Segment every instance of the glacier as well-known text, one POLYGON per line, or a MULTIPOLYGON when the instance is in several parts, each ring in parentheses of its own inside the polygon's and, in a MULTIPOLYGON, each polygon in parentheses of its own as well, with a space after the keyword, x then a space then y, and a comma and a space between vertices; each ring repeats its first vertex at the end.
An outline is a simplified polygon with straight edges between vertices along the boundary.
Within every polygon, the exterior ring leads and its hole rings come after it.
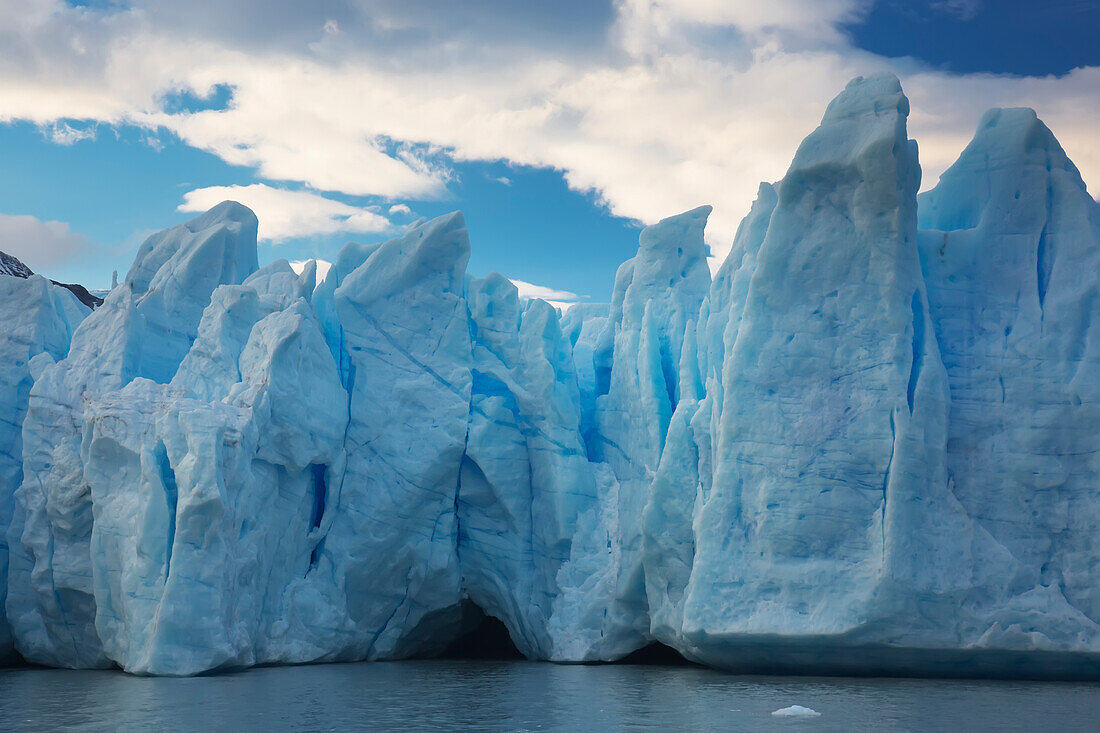
POLYGON ((560 309, 521 295, 503 275, 471 276, 469 234, 461 212, 414 224, 392 241, 347 245, 326 270, 315 261, 259 266, 254 213, 231 201, 146 240, 126 277, 94 309, 11 258, 0 259, 0 352, 10 366, 0 378, 0 653, 59 668, 119 667, 134 674, 181 676, 267 664, 393 659, 440 654, 483 614, 500 620, 524 657, 561 662, 613 661, 657 642, 694 661, 736 671, 1100 677, 1100 376, 1100 207, 1050 131, 1030 109, 991 109, 954 165, 923 195, 917 143, 908 137, 909 102, 895 76, 855 78, 832 102, 780 181, 764 184, 713 277, 704 232, 711 207, 701 206, 641 230, 637 255, 618 268, 611 302, 560 309))
POLYGON ((33 273, 16 258, 0 252, 0 319, 4 324, 3 336, 0 340, 0 362, 5 365, 0 374, 0 660, 9 657, 13 651, 11 629, 5 611, 8 582, 9 550, 6 530, 9 526, 15 509, 14 492, 22 482, 22 425, 25 419, 31 387, 46 366, 66 356, 74 330, 89 312, 72 293, 33 273))

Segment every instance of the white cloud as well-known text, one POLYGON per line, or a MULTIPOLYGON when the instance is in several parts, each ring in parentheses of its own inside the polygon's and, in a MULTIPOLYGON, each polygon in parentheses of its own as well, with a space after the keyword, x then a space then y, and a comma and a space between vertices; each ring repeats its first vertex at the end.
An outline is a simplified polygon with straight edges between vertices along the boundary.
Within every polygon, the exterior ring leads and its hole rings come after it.
MULTIPOLYGON (((315 259, 316 267, 316 277, 318 282, 325 280, 332 267, 333 263, 329 261, 321 259, 315 259)), ((301 275, 309 261, 307 260, 295 260, 288 263, 296 274, 301 275)))
POLYGON ((733 27, 746 34, 781 33, 789 40, 838 42, 841 38, 837 30, 839 24, 855 20, 871 6, 870 0, 715 0, 619 0, 619 28, 624 45, 631 52, 643 54, 655 44, 675 43, 677 36, 705 26, 733 27))
POLYGON ((354 206, 307 191, 298 191, 276 188, 263 184, 252 184, 245 186, 214 186, 188 191, 178 209, 186 212, 205 211, 225 200, 234 200, 252 209, 259 219, 258 239, 278 244, 288 239, 340 232, 359 233, 379 233, 389 231, 391 222, 383 216, 369 209, 354 206))
POLYGON ((492 179, 505 186, 512 186, 512 180, 505 176, 502 176, 492 179))
POLYGON ((83 128, 75 127, 65 121, 57 121, 52 123, 40 126, 41 133, 53 143, 68 146, 80 141, 95 139, 97 130, 93 124, 83 128))
MULTIPOLYGON (((133 9, 108 12, 72 9, 54 0, 9 0, 0 11, 0 120, 23 119, 46 125, 67 120, 126 122, 165 130, 236 165, 252 166, 268 180, 299 182, 313 189, 412 200, 445 195, 453 161, 487 160, 560 169, 573 189, 595 192, 611 212, 648 223, 706 202, 715 206, 706 235, 716 254, 724 253, 761 180, 780 179, 801 139, 814 128, 827 103, 851 77, 888 69, 899 74, 913 102, 909 133, 919 141, 926 189, 962 149, 987 106, 1034 106, 1057 135, 1086 178, 1100 186, 1100 142, 1092 122, 1100 116, 1100 67, 1078 69, 1061 77, 955 75, 908 60, 885 59, 853 48, 840 26, 868 10, 867 0, 617 0, 606 25, 573 32, 524 15, 555 4, 492 4, 490 9, 407 0, 281 5, 279 14, 264 10, 258 0, 242 0, 219 11, 217 28, 199 21, 216 0, 196 0, 186 8, 157 0, 132 0, 133 9), (191 90, 202 97, 220 83, 234 88, 227 109, 167 114, 158 102, 168 90, 191 90)), ((383 226, 376 215, 309 193, 292 194, 298 208, 285 212, 268 186, 259 186, 261 226, 272 240, 312 232, 383 226)), ((943 0, 954 8, 970 3, 943 0)))
POLYGON ((391 206, 388 210, 389 216, 412 216, 412 211, 410 207, 404 204, 396 204, 391 206))
POLYGON ((956 17, 962 20, 969 20, 975 17, 980 13, 983 4, 983 0, 934 0, 931 4, 932 8, 956 17))
POLYGON ((539 285, 516 279, 509 279, 516 286, 520 298, 525 300, 534 298, 541 299, 563 310, 567 310, 571 306, 576 304, 582 297, 572 292, 539 285))
POLYGON ((14 215, 0 214, 0 250, 18 258, 34 271, 47 270, 71 260, 80 253, 87 241, 85 237, 71 231, 68 224, 57 221, 44 221, 29 215, 14 215))

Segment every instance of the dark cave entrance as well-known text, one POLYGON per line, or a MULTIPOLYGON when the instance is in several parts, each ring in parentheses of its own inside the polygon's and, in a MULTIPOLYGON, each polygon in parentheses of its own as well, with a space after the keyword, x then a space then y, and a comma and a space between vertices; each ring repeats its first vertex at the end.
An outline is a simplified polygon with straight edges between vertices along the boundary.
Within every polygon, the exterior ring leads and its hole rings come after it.
POLYGON ((701 666, 683 657, 676 649, 659 642, 653 642, 648 645, 629 654, 616 662, 616 664, 650 665, 659 666, 701 666))
MULTIPOLYGON (((512 661, 525 659, 514 644, 504 623, 497 618, 487 615, 475 604, 467 601, 462 608, 461 632, 438 657, 445 659, 460 659, 512 661)), ((593 664, 618 664, 664 666, 698 666, 695 662, 689 661, 673 648, 659 642, 654 642, 614 662, 593 662, 593 664)))
POLYGON ((440 657, 446 659, 467 659, 508 661, 525 659, 512 641, 504 623, 497 618, 487 615, 478 607, 472 603, 464 604, 461 626, 463 630, 448 646, 440 657))

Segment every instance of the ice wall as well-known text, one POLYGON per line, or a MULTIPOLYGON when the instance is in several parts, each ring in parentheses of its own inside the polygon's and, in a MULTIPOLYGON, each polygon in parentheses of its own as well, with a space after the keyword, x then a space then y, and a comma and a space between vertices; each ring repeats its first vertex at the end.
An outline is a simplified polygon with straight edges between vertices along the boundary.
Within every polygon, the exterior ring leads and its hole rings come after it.
POLYGON ((1100 301, 1096 273, 1100 271, 1100 209, 1049 129, 1028 109, 994 109, 983 116, 974 139, 934 189, 920 197, 920 255, 925 270, 935 332, 939 340, 950 383, 951 405, 946 464, 953 489, 967 512, 1013 559, 1012 572, 1001 578, 1000 607, 991 613, 981 644, 1069 649, 1097 644, 1100 597, 1096 532, 1100 517, 1097 477, 1100 466, 1100 301))
POLYGON ((85 478, 81 449, 84 410, 88 403, 141 377, 162 383, 170 381, 196 336, 200 317, 217 285, 241 281, 256 269, 256 216, 242 206, 227 202, 187 223, 152 236, 142 246, 124 282, 76 329, 68 356, 57 363, 46 366, 32 387, 23 432, 23 483, 15 493, 13 517, 9 532, 10 557, 7 608, 19 651, 31 661, 57 666, 104 666, 110 664, 95 628, 95 608, 90 543, 94 515, 91 490, 85 478))
POLYGON ((30 661, 69 667, 119 666, 136 673, 179 675, 273 663, 399 658, 440 652, 462 632, 472 606, 501 620, 523 655, 559 661, 614 660, 657 640, 698 661, 739 670, 847 673, 1100 674, 1100 557, 1095 544, 1100 372, 1093 329, 1100 241, 1099 209, 1053 136, 1030 110, 994 110, 938 187, 920 198, 917 146, 907 135, 908 102, 894 76, 857 78, 833 101, 779 183, 764 185, 712 281, 703 236, 709 206, 671 217, 641 231, 638 254, 619 269, 610 305, 580 304, 563 314, 541 300, 524 301, 503 275, 469 276, 469 237, 459 212, 414 225, 390 242, 346 246, 323 278, 313 262, 297 273, 283 260, 257 270, 255 217, 233 202, 147 240, 126 280, 84 322, 41 279, 21 280, 0 348, 18 368, 0 390, 16 419, 0 437, 0 525, 10 516, 7 611, 17 649, 30 661))
POLYGON ((89 311, 66 290, 55 286, 43 277, 31 274, 18 260, 5 255, 0 260, 5 269, 0 275, 0 323, 4 324, 0 334, 0 432, 0 659, 6 658, 12 651, 12 637, 4 606, 8 587, 8 531, 14 508, 14 493, 22 481, 22 427, 33 382, 47 365, 66 356, 73 331, 89 311))
POLYGON ((920 454, 940 442, 946 415, 946 382, 933 339, 926 337, 927 310, 916 252, 916 193, 920 177, 915 148, 906 135, 907 102, 895 78, 856 80, 830 105, 820 127, 803 142, 778 189, 778 202, 758 254, 736 340, 723 365, 724 404, 715 439, 714 487, 700 509, 695 562, 685 601, 685 634, 695 638, 738 633, 840 633, 861 622, 886 566, 886 526, 891 494, 900 489, 908 494, 928 493, 941 461, 920 454))
POLYGON ((557 576, 570 551, 578 513, 596 505, 595 475, 585 453, 581 432, 580 399, 570 346, 561 333, 557 311, 540 299, 521 304, 515 286, 498 274, 469 283, 468 294, 473 340, 473 393, 469 431, 457 496, 459 559, 466 593, 483 611, 504 620, 519 650, 532 658, 552 657, 559 643, 549 625, 560 593, 557 576))

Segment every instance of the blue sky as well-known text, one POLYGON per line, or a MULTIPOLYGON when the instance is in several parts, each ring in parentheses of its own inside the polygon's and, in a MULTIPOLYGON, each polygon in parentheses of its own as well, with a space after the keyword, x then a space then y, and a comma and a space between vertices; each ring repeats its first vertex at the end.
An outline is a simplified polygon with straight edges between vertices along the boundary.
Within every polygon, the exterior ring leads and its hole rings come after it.
MULTIPOLYGON (((190 147, 171 135, 162 135, 153 146, 146 131, 129 126, 101 126, 94 137, 67 145, 55 144, 35 124, 17 123, 0 126, 0 200, 3 213, 29 214, 40 220, 64 221, 73 232, 88 238, 69 258, 37 268, 33 251, 25 256, 31 267, 59 280, 85 282, 106 288, 114 268, 122 279, 140 242, 152 232, 195 216, 177 209, 187 191, 208 186, 247 185, 259 180, 249 168, 229 165, 215 155, 190 147)), ((498 161, 459 164, 445 194, 427 200, 406 202, 415 209, 412 215, 397 217, 400 223, 462 209, 473 241, 469 271, 478 276, 496 270, 523 281, 560 280, 572 292, 609 298, 610 280, 619 264, 635 253, 639 223, 610 215, 594 196, 570 191, 560 172, 547 168, 517 167, 498 161)), ((261 264, 283 257, 290 259, 318 258, 332 260, 346 241, 386 239, 387 233, 340 233, 290 238, 281 244, 261 244, 261 264)), ((372 198, 327 194, 353 204, 370 205, 372 198)))
POLYGON ((63 3, 58 0, 8 0, 0 10, 0 170, 0 247, 54 278, 104 288, 113 268, 124 274, 142 238, 230 195, 254 207, 261 218, 261 261, 333 256, 345 241, 387 239, 414 219, 463 209, 474 249, 469 270, 479 276, 495 269, 514 279, 549 289, 561 300, 607 300, 617 265, 633 254, 640 226, 705 202, 717 206, 706 236, 719 261, 760 180, 780 178, 800 139, 814 127, 826 103, 852 75, 883 70, 898 72, 914 103, 910 131, 920 144, 926 188, 961 149, 986 106, 1031 105, 1048 121, 1095 190, 1100 184, 1100 143, 1093 123, 1100 111, 1100 1, 930 0, 774 0, 770 3, 705 0, 521 3, 487 0, 459 4, 426 0, 324 0, 310 4, 240 0, 228 10, 215 0, 63 3))

